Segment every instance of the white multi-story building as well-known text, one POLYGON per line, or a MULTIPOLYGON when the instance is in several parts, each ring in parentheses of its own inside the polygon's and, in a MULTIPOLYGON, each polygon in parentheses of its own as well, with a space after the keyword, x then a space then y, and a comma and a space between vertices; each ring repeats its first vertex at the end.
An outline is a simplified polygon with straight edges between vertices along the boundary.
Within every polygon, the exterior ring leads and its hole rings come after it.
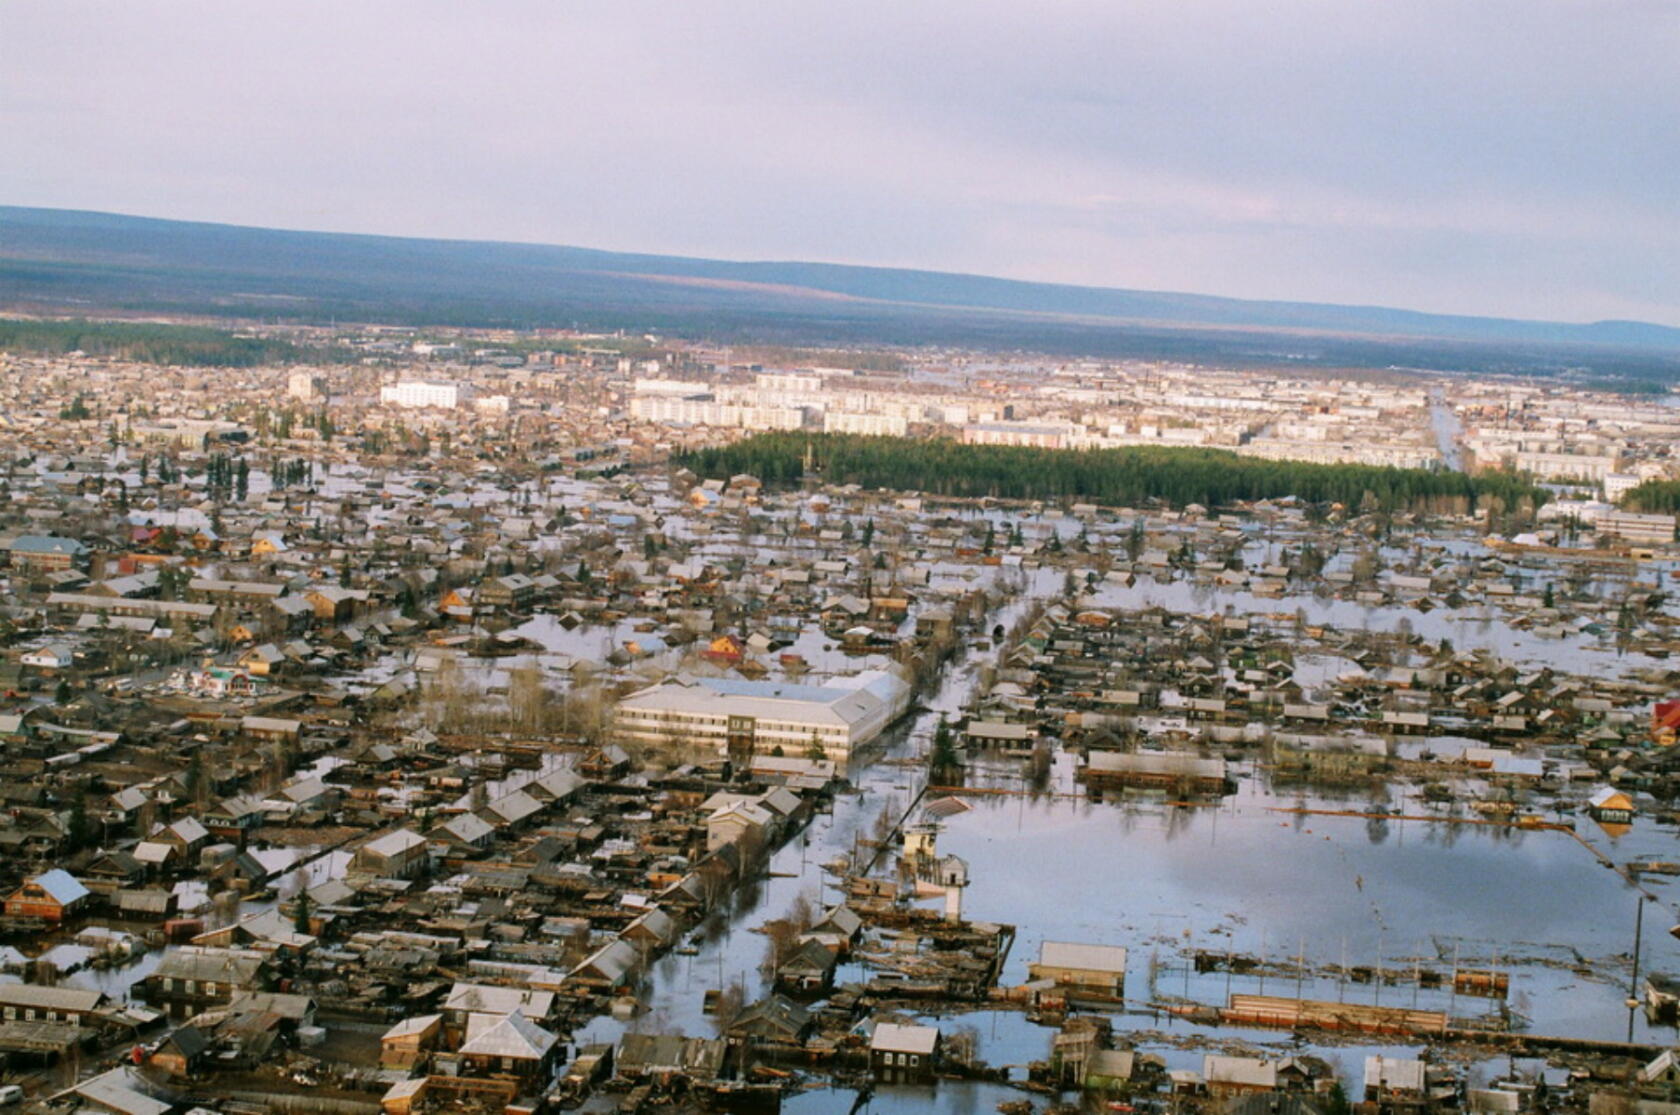
POLYGON ((641 421, 671 424, 762 430, 800 429, 805 423, 805 410, 796 407, 752 406, 720 402, 710 397, 690 398, 660 394, 636 395, 631 401, 631 416, 641 421))
POLYGON ((925 405, 924 412, 929 421, 949 425, 963 425, 970 420, 970 407, 965 403, 937 403, 925 405))
POLYGON ((908 433, 909 421, 901 415, 826 411, 823 420, 824 432, 876 436, 903 437, 908 433))
POLYGON ((1016 446, 1026 446, 1055 449, 1067 447, 1084 436, 1083 428, 1073 423, 1059 422, 1036 422, 998 421, 967 426, 963 429, 961 441, 966 444, 1016 446))
POLYGON ((803 755, 818 745, 829 759, 842 759, 874 739, 909 708, 910 687, 893 672, 875 671, 832 680, 821 686, 725 678, 676 679, 633 693, 621 701, 614 712, 614 733, 621 742, 695 747, 711 751, 772 753, 779 748, 784 755, 803 755))
POLYGON ((711 386, 703 381, 645 377, 636 379, 631 387, 635 396, 659 396, 686 397, 708 395, 711 390, 711 386))
POLYGON ((1403 468, 1436 468, 1442 464, 1441 454, 1435 446, 1359 442, 1286 440, 1277 438, 1257 438, 1235 449, 1241 455, 1271 460, 1289 460, 1325 464, 1357 464, 1403 468))
POLYGON ((1593 483, 1601 482, 1608 476, 1618 471, 1619 458, 1614 456, 1524 450, 1516 453, 1513 462, 1516 470, 1529 473, 1540 480, 1564 479, 1593 483))
POLYGON ((326 398, 327 392, 324 378, 312 372, 306 371, 293 371, 288 378, 288 396, 294 399, 307 402, 320 400, 326 398))
POLYGON ((760 372, 755 375, 755 386, 758 391, 808 398, 817 394, 823 390, 824 384, 822 376, 814 373, 784 372, 760 372))
POLYGON ((1602 483, 1603 493, 1607 501, 1616 502, 1626 493, 1644 482, 1642 477, 1636 474, 1628 473, 1612 473, 1604 477, 1602 483))
POLYGON ((458 406, 461 399, 461 388, 456 384, 419 381, 403 381, 381 388, 381 404, 409 408, 429 408, 452 409, 458 406))

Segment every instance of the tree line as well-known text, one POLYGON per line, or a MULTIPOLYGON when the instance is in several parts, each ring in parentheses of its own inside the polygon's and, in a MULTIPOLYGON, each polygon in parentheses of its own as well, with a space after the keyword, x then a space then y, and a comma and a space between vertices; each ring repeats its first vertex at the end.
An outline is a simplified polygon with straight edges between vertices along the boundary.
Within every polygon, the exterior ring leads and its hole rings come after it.
POLYGON ((87 354, 160 365, 243 367, 321 358, 319 353, 307 352, 286 340, 238 335, 224 330, 194 326, 78 320, 46 320, 0 319, 0 351, 37 355, 61 355, 79 351, 87 354))
POLYGON ((1173 506, 1225 506, 1235 502, 1296 497, 1310 504, 1339 504, 1358 510, 1405 510, 1432 513, 1467 513, 1482 509, 1513 511, 1538 507, 1546 495, 1525 477, 1496 471, 1477 474, 1350 464, 1322 464, 1243 457, 1229 451, 1203 448, 1151 447, 1075 450, 962 444, 950 438, 918 439, 784 432, 759 434, 727 446, 706 448, 678 455, 675 462, 702 476, 715 478, 747 473, 774 487, 795 484, 804 478, 807 459, 825 482, 957 497, 1086 501, 1113 506, 1133 506, 1157 499, 1173 506))
POLYGON ((1648 480, 1628 491, 1623 498, 1622 506, 1630 511, 1651 513, 1680 513, 1680 480, 1648 480))

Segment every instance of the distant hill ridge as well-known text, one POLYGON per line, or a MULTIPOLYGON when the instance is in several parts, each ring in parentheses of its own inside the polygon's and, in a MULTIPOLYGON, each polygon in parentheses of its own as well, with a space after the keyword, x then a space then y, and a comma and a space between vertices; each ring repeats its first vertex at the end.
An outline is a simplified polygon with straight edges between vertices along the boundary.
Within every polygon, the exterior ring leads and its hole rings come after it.
POLYGON ((427 239, 279 230, 67 210, 0 206, 0 303, 279 316, 336 313, 472 324, 635 324, 671 328, 690 323, 776 336, 826 332, 840 338, 938 342, 966 328, 980 341, 1030 343, 1035 335, 1078 337, 1113 328, 1141 331, 1168 347, 1172 331, 1199 332, 1207 345, 1254 349, 1258 336, 1273 335, 1274 356, 1293 358, 1278 335, 1312 338, 1355 337, 1384 342, 1439 341, 1480 345, 1581 346, 1680 356, 1680 328, 1624 320, 1577 324, 1434 314, 1379 307, 1247 300, 1212 296, 1026 282, 966 274, 801 262, 736 262, 521 243, 427 239))

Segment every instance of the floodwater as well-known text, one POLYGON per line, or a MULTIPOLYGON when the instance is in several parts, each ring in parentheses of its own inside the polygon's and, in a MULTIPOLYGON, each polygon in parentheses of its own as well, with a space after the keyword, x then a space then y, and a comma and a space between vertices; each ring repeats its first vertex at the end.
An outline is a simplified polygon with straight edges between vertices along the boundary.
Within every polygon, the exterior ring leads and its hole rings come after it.
POLYGON ((1430 415, 1431 425, 1446 467, 1454 471, 1463 471, 1463 454, 1459 439, 1463 431, 1462 424, 1452 406, 1447 402, 1441 389, 1437 387, 1431 393, 1430 415))
MULTIPOLYGON (((1096 607, 1136 610, 1158 606, 1177 613, 1201 615, 1219 614, 1254 615, 1303 613, 1307 624, 1348 631, 1395 632, 1405 630, 1434 643, 1447 638, 1459 652, 1483 648, 1516 665, 1547 666, 1564 673, 1600 676, 1659 666, 1660 661, 1642 653, 1620 651, 1602 637, 1576 631, 1554 637, 1515 627, 1484 608, 1437 608, 1426 611, 1394 604, 1372 605, 1302 593, 1265 597, 1248 592, 1185 579, 1162 581, 1140 574, 1132 586, 1105 581, 1081 600, 1096 607)), ((1058 587, 1063 579, 1061 571, 1039 570, 1035 580, 1052 579, 1058 587)))
MULTIPOLYGON (((1600 860, 1673 859, 1674 831, 1643 816, 1625 831, 1610 832, 1577 817, 1576 833, 1512 829, 1444 815, 1438 820, 1312 815, 1288 810, 1363 811, 1369 791, 1342 796, 1276 786, 1249 765, 1236 766, 1238 790, 1215 805, 1175 807, 1147 794, 1093 802, 1073 781, 1073 758, 1061 755, 1043 793, 1027 794, 1020 759, 971 755, 967 783, 1009 792, 967 797, 972 809, 945 820, 938 847, 969 862, 971 883, 962 898, 966 918, 1014 924, 1019 931, 1001 982, 1020 983, 1043 940, 1116 944, 1128 947, 1127 1011, 1115 1017, 1116 1035, 1178 1068, 1201 1069, 1200 1043, 1237 1040, 1281 1054, 1305 1048, 1287 1032, 1189 1025, 1160 1009, 1170 1003, 1222 1004, 1233 993, 1274 994, 1443 1011, 1461 1026, 1507 1026, 1533 1033, 1673 1045, 1680 1034, 1627 1011, 1636 906, 1647 893, 1641 971, 1680 971, 1680 945, 1665 931, 1680 918, 1664 877, 1647 877, 1638 888, 1600 860), (1511 988, 1505 1001, 1460 995, 1451 986, 1455 967, 1507 971, 1511 988), (1196 973, 1195 951, 1260 958, 1268 974, 1196 973), (1425 988, 1417 977, 1423 969, 1444 977, 1444 987, 1425 988), (1357 968, 1373 968, 1381 978, 1360 982, 1357 968)), ((629 1021, 600 1018, 578 1040, 612 1040, 627 1030, 713 1035, 715 1025, 701 1010, 705 990, 739 983, 749 1002, 768 992, 767 940, 751 929, 786 912, 798 896, 827 903, 838 895, 822 865, 869 837, 882 810, 899 815, 923 782, 920 756, 937 713, 955 714, 972 694, 978 655, 955 661, 925 711, 893 733, 881 760, 851 772, 858 789, 772 858, 771 874, 690 936, 695 955, 671 954, 653 964, 641 1000, 649 1010, 629 1021)), ((1412 630, 1424 637, 1576 673, 1614 675, 1655 663, 1641 655, 1620 654, 1590 633, 1543 635, 1513 627, 1488 609, 1373 607, 1300 593, 1273 599, 1192 581, 1140 578, 1130 587, 1103 581, 1092 595, 1096 606, 1196 613, 1305 613, 1308 623, 1353 630, 1412 630)), ((1016 1013, 981 1008, 927 1019, 945 1029, 972 1028, 982 1058, 1021 1079, 1027 1062, 1047 1056, 1052 1032, 1016 1013)), ((869 1110, 981 1112, 1022 1094, 1002 1085, 942 1082, 936 1087, 889 1086, 875 1091, 869 1110)), ((1309 1047, 1354 1080, 1368 1054, 1415 1056, 1416 1046, 1360 1044, 1356 1040, 1309 1047)), ((1062 570, 989 572, 1018 579, 1020 590, 997 621, 1007 628, 1032 600, 1060 591, 1062 570)), ((821 1087, 789 1098, 783 1109, 797 1114, 851 1111, 855 1092, 821 1087)), ((1304 681, 1324 684, 1353 664, 1334 655, 1303 656, 1296 666, 1304 681)), ((1472 1085, 1507 1067, 1504 1059, 1470 1066, 1472 1085)), ((840 980, 862 978, 859 966, 846 965, 840 980)))
MULTIPOLYGON (((1187 950, 1245 954, 1292 967, 1298 955, 1325 978, 1302 981, 1305 996, 1446 1011, 1467 1020, 1488 1013, 1494 1001, 1421 990, 1408 975, 1421 965, 1449 975, 1454 966, 1510 969, 1512 1005, 1533 1032, 1615 1040, 1624 1037, 1637 890, 1567 833, 1523 830, 1458 821, 1373 820, 1279 812, 1291 808, 1362 810, 1366 803, 1271 792, 1251 775, 1219 806, 1181 807, 1144 797, 1113 803, 1058 796, 971 799, 972 811, 950 818, 940 838, 940 852, 958 854, 970 863, 971 881, 963 899, 967 917, 1013 923, 1021 927, 1003 982, 1021 982, 1043 939, 1128 945, 1128 1000, 1184 999, 1217 1005, 1231 992, 1297 994, 1296 982, 1187 972, 1187 950), (1391 969, 1400 985, 1358 985, 1338 978, 1342 965, 1391 969), (1018 870, 1023 861, 1035 865, 1029 878, 1018 870)), ((1675 915, 1661 902, 1647 913, 1643 949, 1645 970, 1674 970, 1680 948, 1664 931, 1675 915)), ((1647 1031, 1642 1018, 1635 1032, 1658 1042, 1673 1039, 1672 1027, 1647 1031)))

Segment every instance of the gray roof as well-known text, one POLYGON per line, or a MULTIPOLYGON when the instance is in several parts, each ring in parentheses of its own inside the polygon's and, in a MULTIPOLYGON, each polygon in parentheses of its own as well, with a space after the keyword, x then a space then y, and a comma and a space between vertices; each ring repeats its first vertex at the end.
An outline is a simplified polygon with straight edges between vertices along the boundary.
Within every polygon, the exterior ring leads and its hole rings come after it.
POLYGON ((424 839, 406 828, 402 828, 380 836, 362 846, 362 850, 381 857, 393 857, 413 849, 417 846, 423 847, 425 843, 424 839))
POLYGON ((1042 941, 1040 947, 1038 964, 1051 967, 1110 973, 1124 975, 1128 952, 1124 947, 1115 946, 1048 941, 1042 941))
POLYGON ((858 687, 798 685, 779 681, 753 681, 731 678, 703 678, 663 683, 627 696, 619 705, 620 711, 631 709, 659 711, 679 711, 717 716, 740 715, 768 721, 788 720, 848 727, 875 714, 883 704, 894 703, 907 688, 895 675, 879 674, 858 687))
POLYGON ((516 1011, 539 1017, 546 1016, 552 1007, 554 996, 553 992, 458 982, 453 985, 444 1003, 444 1010, 506 1015, 516 1011))
POLYGON ((470 1021, 468 1038, 460 1049, 461 1054, 540 1060, 550 1052, 559 1039, 528 1019, 520 1012, 516 1010, 488 1025, 479 1024, 477 1019, 470 1021))
POLYGON ((261 970, 265 962, 261 956, 249 952, 212 948, 184 947, 166 953, 153 973, 153 977, 214 982, 242 986, 253 980, 261 970))
POLYGON ((936 1027, 882 1022, 877 1024, 871 1039, 870 1047, 872 1051, 888 1051, 932 1055, 940 1034, 936 1027))
POLYGON ((0 1005, 83 1013, 94 1011, 105 1005, 106 993, 70 987, 46 987, 29 984, 0 984, 0 1005))
POLYGON ((28 880, 43 890, 62 906, 67 906, 88 896, 90 892, 77 880, 62 868, 57 868, 28 880))
POLYGON ((166 1115, 175 1108, 173 1104, 156 1099, 143 1090, 152 1086, 146 1079, 126 1066, 121 1066, 77 1084, 72 1090, 76 1094, 108 1110, 124 1115, 166 1115))

